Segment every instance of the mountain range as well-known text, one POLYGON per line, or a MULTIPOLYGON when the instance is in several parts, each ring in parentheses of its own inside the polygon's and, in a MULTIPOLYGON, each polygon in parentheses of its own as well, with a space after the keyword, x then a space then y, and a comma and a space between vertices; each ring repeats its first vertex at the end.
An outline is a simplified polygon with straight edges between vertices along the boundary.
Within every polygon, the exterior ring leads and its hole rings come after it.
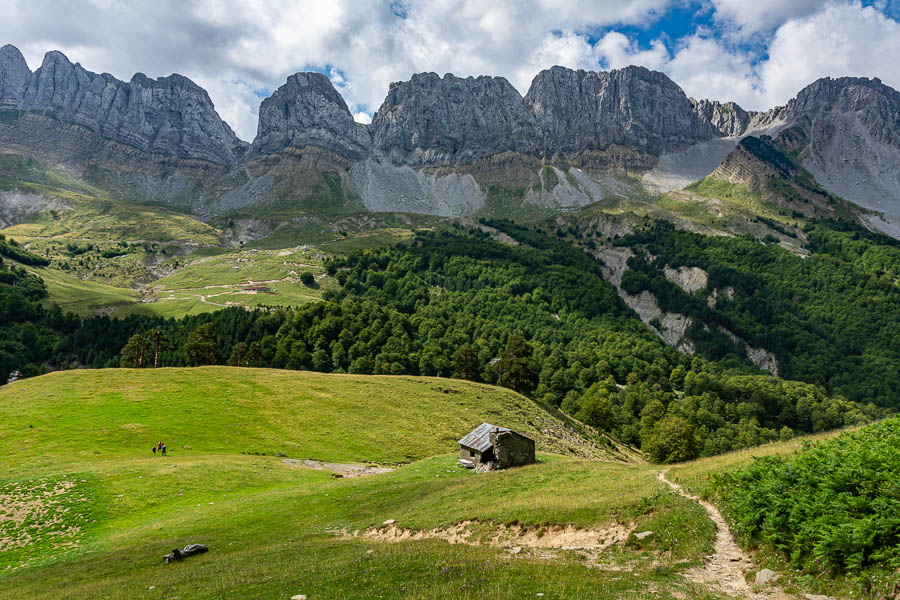
POLYGON ((257 134, 251 144, 240 140, 219 115, 205 90, 180 74, 153 79, 139 73, 126 82, 87 70, 56 51, 47 53, 40 67, 32 72, 19 50, 10 45, 0 48, 0 152, 24 155, 65 168, 126 199, 167 203, 206 218, 243 211, 308 210, 343 206, 361 210, 456 216, 503 212, 526 206, 552 209, 581 207, 610 197, 665 194, 712 176, 753 188, 763 170, 801 183, 813 193, 852 202, 857 219, 898 238, 900 231, 900 93, 873 78, 823 78, 805 87, 786 105, 763 112, 746 111, 733 102, 690 99, 666 74, 632 66, 604 73, 556 67, 538 73, 524 97, 503 77, 466 77, 421 73, 391 85, 371 124, 357 124, 343 98, 324 74, 296 73, 260 104, 257 134), (780 155, 791 164, 773 166, 780 155), (739 144, 752 136, 760 144, 739 144), (775 152, 747 152, 764 147, 775 152))

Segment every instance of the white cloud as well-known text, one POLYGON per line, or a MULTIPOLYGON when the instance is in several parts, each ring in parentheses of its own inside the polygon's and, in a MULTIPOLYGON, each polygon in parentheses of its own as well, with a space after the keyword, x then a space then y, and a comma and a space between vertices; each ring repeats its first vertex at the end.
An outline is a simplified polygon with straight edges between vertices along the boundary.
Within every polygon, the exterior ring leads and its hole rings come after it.
POLYGON ((729 24, 735 27, 743 34, 747 35, 771 30, 789 19, 806 16, 823 7, 823 0, 711 0, 715 10, 715 20, 729 24))
POLYGON ((887 17, 875 8, 855 4, 831 5, 820 12, 806 18, 789 21, 779 28, 769 48, 769 58, 759 69, 765 87, 765 100, 772 104, 782 104, 808 83, 825 76, 876 76, 889 86, 900 89, 900 23, 887 17))
POLYGON ((371 115, 365 112, 357 112, 353 114, 354 120, 359 123, 366 124, 371 123, 372 119, 371 115))

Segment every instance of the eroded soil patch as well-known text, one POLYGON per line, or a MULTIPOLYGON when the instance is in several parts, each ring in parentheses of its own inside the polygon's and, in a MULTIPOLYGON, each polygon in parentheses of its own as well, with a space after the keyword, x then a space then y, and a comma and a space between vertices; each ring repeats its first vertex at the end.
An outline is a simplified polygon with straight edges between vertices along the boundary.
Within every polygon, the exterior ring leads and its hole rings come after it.
POLYGON ((327 470, 337 474, 343 477, 354 477, 379 474, 390 472, 394 470, 393 468, 381 467, 369 465, 360 465, 354 464, 322 462, 314 460, 284 459, 281 461, 288 466, 294 468, 310 468, 320 470, 327 470))
POLYGON ((380 527, 350 533, 344 532, 344 537, 361 537, 376 541, 392 543, 428 539, 440 539, 452 544, 487 545, 502 548, 513 555, 528 554, 544 558, 554 558, 559 551, 577 551, 586 558, 595 559, 598 555, 611 546, 624 543, 635 528, 634 524, 611 523, 605 527, 579 528, 569 525, 552 525, 536 527, 524 527, 517 525, 492 525, 475 521, 463 521, 453 525, 425 530, 408 529, 393 523, 380 527))
POLYGON ((10 570, 26 566, 37 560, 76 549, 81 545, 94 520, 94 498, 87 480, 76 476, 33 480, 0 482, 0 570, 10 570))

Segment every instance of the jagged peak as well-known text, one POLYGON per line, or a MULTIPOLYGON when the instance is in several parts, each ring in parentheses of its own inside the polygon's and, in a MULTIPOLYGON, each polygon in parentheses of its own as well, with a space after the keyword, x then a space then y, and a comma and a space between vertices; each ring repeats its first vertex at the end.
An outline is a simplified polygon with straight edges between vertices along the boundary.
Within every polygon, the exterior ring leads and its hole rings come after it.
POLYGON ((65 54, 57 50, 52 50, 45 53, 41 66, 50 65, 62 64, 70 66, 75 66, 68 58, 65 54))
POLYGON ((270 102, 285 98, 292 97, 311 91, 323 96, 329 101, 338 105, 349 114, 349 109, 345 101, 329 77, 322 73, 313 71, 294 73, 288 77, 285 83, 275 90, 271 96, 263 100, 263 103, 270 102))
POLYGON ((0 47, 0 57, 4 57, 13 59, 21 62, 27 65, 27 62, 20 50, 15 46, 11 44, 7 44, 0 47))

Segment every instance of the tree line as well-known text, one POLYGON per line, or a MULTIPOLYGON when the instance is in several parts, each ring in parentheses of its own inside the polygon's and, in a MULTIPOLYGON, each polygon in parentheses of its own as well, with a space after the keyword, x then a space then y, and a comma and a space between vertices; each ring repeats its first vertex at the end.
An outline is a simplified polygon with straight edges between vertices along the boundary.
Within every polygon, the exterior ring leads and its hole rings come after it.
MULTIPOLYGON (((368 374, 401 374, 455 377, 505 386, 563 410, 646 451, 656 461, 669 462, 751 446, 764 442, 863 422, 884 414, 875 404, 848 401, 845 395, 830 393, 823 385, 778 379, 733 356, 686 356, 665 345, 621 300, 612 285, 602 279, 600 264, 585 252, 555 238, 506 222, 490 223, 518 241, 518 245, 501 244, 478 230, 419 232, 411 244, 358 252, 331 260, 326 270, 340 285, 324 294, 324 300, 294 309, 248 310, 233 308, 176 320, 141 316, 76 318, 32 301, 34 312, 20 321, 47 336, 17 333, 19 343, 33 349, 24 361, 5 357, 0 346, 0 376, 16 368, 31 376, 51 367, 144 367, 214 364, 368 374)), ((651 243, 653 233, 649 230, 635 245, 651 243)))

